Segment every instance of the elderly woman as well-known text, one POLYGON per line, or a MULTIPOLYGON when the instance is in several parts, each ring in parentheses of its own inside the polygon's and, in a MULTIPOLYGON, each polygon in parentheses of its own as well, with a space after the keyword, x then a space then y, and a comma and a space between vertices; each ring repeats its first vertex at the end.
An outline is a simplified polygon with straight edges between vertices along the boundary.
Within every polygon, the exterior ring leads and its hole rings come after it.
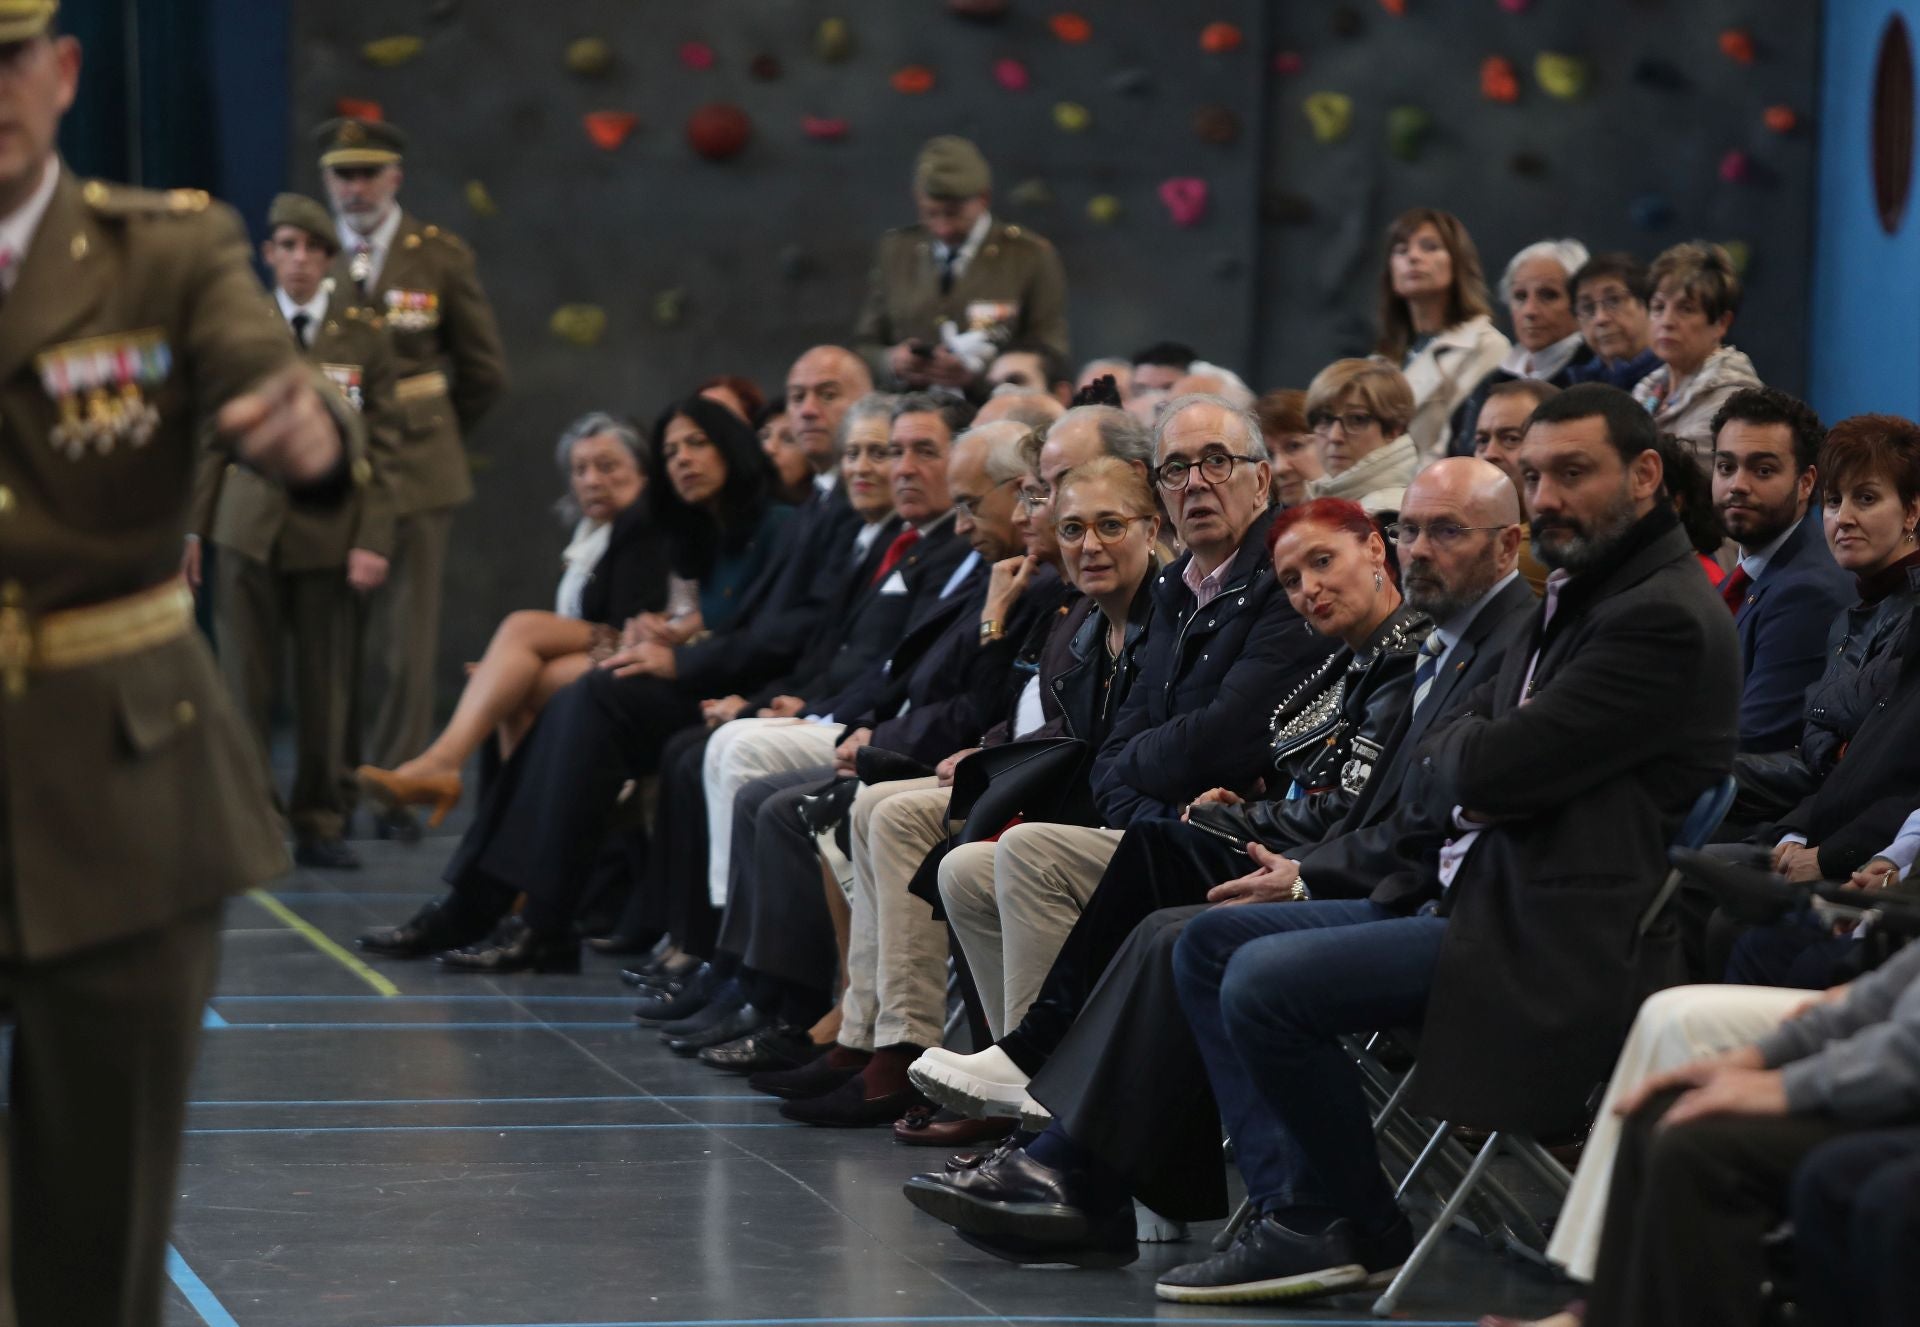
POLYGON ((1658 256, 1648 273, 1652 292, 1649 307, 1652 348, 1662 365, 1637 383, 1632 395, 1652 412, 1660 432, 1676 434, 1690 445, 1701 467, 1710 467, 1713 453, 1713 417, 1723 403, 1738 390, 1762 385, 1748 356, 1724 342, 1740 305, 1742 284, 1727 250, 1716 244, 1692 242, 1674 246, 1658 256))
POLYGON ((1573 372, 1592 359, 1595 353, 1584 340, 1573 308, 1572 278, 1590 258, 1586 247, 1575 239, 1549 239, 1530 244, 1512 256, 1498 284, 1498 297, 1507 307, 1517 343, 1495 369, 1482 380, 1452 417, 1450 449, 1453 455, 1472 455, 1477 416, 1489 389, 1498 383, 1523 379, 1542 380, 1557 387, 1571 385, 1573 372))
POLYGON ((576 520, 572 539, 562 554, 563 569, 553 611, 519 610, 503 619, 481 660, 473 667, 452 718, 426 751, 391 771, 363 765, 357 775, 371 798, 388 805, 429 804, 435 808, 430 823, 437 826, 461 795, 463 765, 489 736, 497 736, 503 755, 510 752, 549 698, 611 652, 629 618, 664 608, 667 600, 667 558, 663 539, 643 500, 650 451, 632 425, 595 411, 574 422, 560 437, 555 460, 570 489, 559 510, 576 520))
POLYGON ((1296 389, 1283 389, 1266 393, 1255 403, 1254 412, 1266 444, 1273 473, 1272 499, 1276 506, 1291 507, 1307 500, 1307 487, 1310 482, 1324 477, 1320 443, 1307 420, 1307 393, 1296 389))
POLYGON ((1652 349, 1648 302, 1652 296, 1646 267, 1630 254, 1615 251, 1593 256, 1572 278, 1574 309, 1584 339, 1595 354, 1587 361, 1569 368, 1570 383, 1601 382, 1629 391, 1661 364, 1652 349))
POLYGON ((1322 370, 1307 388, 1306 420, 1320 443, 1324 477, 1306 483, 1308 497, 1351 499, 1370 513, 1397 512, 1407 484, 1421 465, 1421 454, 1407 429, 1416 412, 1414 392, 1400 371, 1374 360, 1343 359, 1322 370))
POLYGON ((1450 213, 1421 207, 1402 214, 1388 231, 1388 260, 1380 278, 1378 355, 1403 369, 1417 408, 1407 427, 1425 460, 1449 454, 1450 417, 1474 387, 1509 354, 1510 342, 1493 326, 1478 252, 1464 226, 1450 213))

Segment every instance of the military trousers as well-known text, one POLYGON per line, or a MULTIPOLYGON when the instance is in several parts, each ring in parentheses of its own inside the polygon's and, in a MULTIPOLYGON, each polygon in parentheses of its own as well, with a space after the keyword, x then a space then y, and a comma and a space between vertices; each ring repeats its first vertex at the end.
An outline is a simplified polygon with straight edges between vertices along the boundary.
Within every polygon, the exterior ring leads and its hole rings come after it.
POLYGON ((347 585, 344 567, 298 572, 280 570, 222 547, 215 561, 215 639, 221 669, 236 702, 266 752, 270 739, 271 702, 280 676, 285 640, 292 644, 292 682, 296 729, 296 773, 285 809, 297 835, 325 839, 340 839, 354 801, 349 732, 358 681, 360 613, 355 592, 347 585))
POLYGON ((372 762, 391 769, 421 754, 434 736, 436 682, 444 577, 454 511, 451 507, 405 514, 396 521, 394 550, 386 584, 375 596, 373 638, 380 642, 384 681, 367 746, 372 762))
POLYGON ((0 1014, 13 1024, 6 1190, 7 1237, 0 1245, 19 1327, 156 1327, 161 1322, 166 1253, 189 1081, 205 1007, 216 975, 222 906, 216 903, 158 928, 57 958, 30 963, 0 962, 0 1014))

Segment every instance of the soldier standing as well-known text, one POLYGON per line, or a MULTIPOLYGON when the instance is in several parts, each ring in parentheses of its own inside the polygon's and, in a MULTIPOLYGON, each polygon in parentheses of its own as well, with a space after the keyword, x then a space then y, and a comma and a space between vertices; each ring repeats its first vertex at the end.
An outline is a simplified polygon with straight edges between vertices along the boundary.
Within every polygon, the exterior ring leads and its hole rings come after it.
POLYGON ((920 223, 888 232, 881 241, 869 279, 868 294, 855 332, 858 348, 880 386, 899 391, 944 386, 984 397, 984 372, 994 353, 1010 347, 1051 351, 1062 363, 1069 362, 1065 275, 1058 253, 1047 240, 1025 227, 1000 223, 991 213, 991 174, 986 160, 972 141, 943 135, 927 142, 916 161, 912 192, 920 223), (953 336, 942 335, 951 323, 953 336))
MULTIPOLYGON (((398 403, 404 430, 388 480, 397 522, 387 587, 377 599, 375 637, 384 639, 386 685, 368 742, 373 763, 392 769, 422 752, 432 736, 442 585, 454 510, 473 496, 470 468, 462 443, 506 387, 505 360, 493 312, 478 280, 473 253, 461 239, 404 211, 398 204, 406 137, 386 122, 341 118, 319 127, 320 164, 343 244, 332 273, 339 286, 381 313, 395 351, 398 403)), ((420 833, 409 811, 388 811, 380 829, 411 839, 420 833)))
POLYGON ((21 1327, 152 1327, 160 1321, 165 1250, 191 1063, 217 963, 221 900, 287 868, 263 765, 192 622, 192 598, 178 569, 202 432, 212 431, 238 461, 289 481, 301 503, 341 502, 354 484, 341 440, 357 447, 360 422, 303 361, 252 272, 239 219, 195 190, 156 193, 76 180, 55 154, 56 130, 79 85, 81 46, 55 29, 56 0, 0 0, 0 518, 0 1008, 12 1023, 5 1272, 21 1327))
POLYGON ((334 222, 322 204, 298 194, 281 194, 272 204, 262 259, 275 276, 275 300, 294 340, 365 420, 373 474, 354 500, 331 510, 312 511, 291 504, 283 487, 215 454, 203 460, 189 536, 187 578, 198 589, 200 535, 216 543, 214 617, 219 663, 237 702, 267 752, 270 706, 279 676, 284 636, 291 638, 297 739, 296 773, 287 806, 299 865, 325 869, 357 869, 361 864, 342 837, 354 794, 347 738, 359 668, 359 596, 371 593, 385 581, 393 544, 393 505, 384 481, 399 443, 393 358, 380 315, 357 304, 327 272, 340 247, 334 222))

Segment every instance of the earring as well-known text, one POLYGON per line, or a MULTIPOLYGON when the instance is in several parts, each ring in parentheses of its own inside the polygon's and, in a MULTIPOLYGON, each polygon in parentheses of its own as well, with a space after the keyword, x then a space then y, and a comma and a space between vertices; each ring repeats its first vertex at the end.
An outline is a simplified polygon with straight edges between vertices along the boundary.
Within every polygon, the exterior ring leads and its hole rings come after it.
POLYGON ((1916 533, 1914 529, 1908 529, 1905 533, 1905 541, 1909 543, 1916 543, 1916 533))
MULTIPOLYGON (((1378 591, 1384 588, 1385 578, 1382 572, 1376 570, 1373 577, 1375 590, 1378 591)), ((1913 538, 1910 532, 1909 539, 1913 538)))

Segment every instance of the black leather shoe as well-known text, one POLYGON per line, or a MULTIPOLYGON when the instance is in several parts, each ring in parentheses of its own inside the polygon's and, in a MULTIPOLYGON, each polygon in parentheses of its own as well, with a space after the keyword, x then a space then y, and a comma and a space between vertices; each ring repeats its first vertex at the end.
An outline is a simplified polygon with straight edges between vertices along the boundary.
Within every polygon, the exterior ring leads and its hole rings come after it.
POLYGON ((750 1003, 746 1003, 698 1030, 667 1039, 665 1045, 677 1054, 690 1055, 707 1048, 720 1046, 772 1026, 773 1018, 750 1003))
POLYGON ((638 1001, 633 1012, 634 1017, 644 1025, 676 1024, 694 1017, 716 998, 727 984, 709 964, 703 964, 674 983, 653 988, 638 1001))
POLYGON ((1248 1223, 1228 1249, 1201 1261, 1170 1269, 1158 1278, 1154 1290, 1160 1299, 1186 1303, 1245 1303, 1301 1300, 1358 1290, 1377 1280, 1389 1278, 1412 1250, 1411 1228, 1404 1215, 1383 1231, 1366 1237, 1349 1220, 1340 1217, 1318 1233, 1306 1234, 1288 1227, 1284 1214, 1269 1213, 1248 1223))
MULTIPOLYGON (((643 949, 630 944, 624 936, 589 936, 585 942, 588 948, 600 953, 622 955, 639 953, 642 957, 632 965, 632 971, 648 971, 653 969, 675 950, 671 937, 663 936, 643 949)), ((627 974, 623 970, 623 979, 627 974)))
POLYGON ((710 1046, 700 1050, 696 1058, 703 1064, 729 1072, 745 1074, 794 1068, 808 1061, 818 1050, 808 1038, 805 1029, 780 1021, 775 1021, 759 1030, 730 1042, 710 1046))
POLYGON ((496 974, 526 971, 545 973, 577 973, 582 969, 579 939, 570 934, 559 936, 543 936, 534 932, 520 916, 504 917, 485 939, 437 954, 437 962, 448 970, 496 974))
POLYGON ((479 919, 462 912, 456 905, 452 895, 425 905, 405 922, 397 926, 373 929, 360 935, 355 944, 364 951, 384 957, 407 959, 421 958, 483 939, 494 926, 494 918, 479 919))
POLYGON ((784 1118, 820 1127, 853 1128, 889 1126, 914 1106, 930 1104, 916 1089, 908 1088, 875 1098, 865 1097, 865 1081, 856 1074, 834 1090, 820 1096, 786 1101, 779 1109, 784 1118))
POLYGON ((343 840, 336 838, 302 837, 296 843, 294 858, 297 865, 308 868, 328 870, 362 870, 362 861, 343 840))
POLYGON ((415 816, 404 807, 394 807, 380 810, 373 821, 376 837, 382 840, 391 840, 405 844, 417 844, 423 836, 421 825, 415 816))
POLYGON ((707 1002, 686 1017, 661 1024, 659 1029, 663 1041, 703 1031, 747 1003, 745 992, 738 982, 729 980, 721 983, 707 1002))
POLYGON ((961 1231, 1004 1245, 1004 1250, 990 1250, 1015 1261, 1071 1261, 1097 1257, 1101 1262, 1077 1261, 1077 1265, 1123 1266, 1137 1258, 1131 1202, 1116 1203, 1109 1209, 1095 1209, 1084 1199, 1084 1178, 1040 1164, 1022 1148, 1003 1150, 979 1165, 962 1171, 914 1175, 903 1186, 911 1204, 961 1231), (1047 1257, 1027 1257, 1045 1250, 1047 1257))
POLYGON ((754 1090, 782 1099, 802 1099, 820 1096, 832 1091, 861 1072, 865 1060, 847 1067, 829 1063, 830 1053, 836 1047, 826 1046, 807 1062, 794 1069, 755 1073, 748 1078, 748 1086, 754 1090))

